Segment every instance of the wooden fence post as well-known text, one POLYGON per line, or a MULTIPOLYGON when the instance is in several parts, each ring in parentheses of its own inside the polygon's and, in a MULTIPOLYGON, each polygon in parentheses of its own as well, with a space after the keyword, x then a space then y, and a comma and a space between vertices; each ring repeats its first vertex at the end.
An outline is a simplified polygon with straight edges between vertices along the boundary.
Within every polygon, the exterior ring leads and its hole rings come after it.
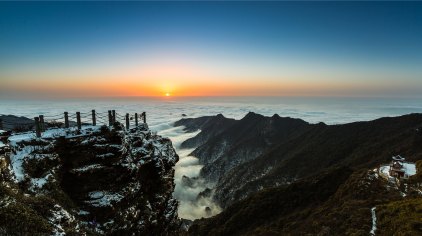
POLYGON ((112 110, 112 122, 115 123, 116 121, 116 114, 115 110, 112 110))
POLYGON ((143 112, 142 115, 143 119, 143 123, 146 123, 146 112, 143 112))
POLYGON ((39 121, 41 133, 42 132, 46 131, 45 130, 44 116, 43 115, 39 115, 39 121))
POLYGON ((3 121, 4 120, 0 119, 0 130, 3 130, 3 121))
POLYGON ((76 112, 77 124, 78 129, 80 130, 81 128, 81 121, 80 112, 76 112))
POLYGON ((113 120, 112 115, 112 111, 110 110, 108 110, 109 125, 110 126, 112 126, 112 118, 113 120))
POLYGON ((64 112, 65 127, 65 128, 69 128, 69 123, 68 112, 64 112))
POLYGON ((129 115, 130 114, 126 113, 126 129, 129 130, 129 115))
POLYGON ((41 137, 41 131, 40 126, 39 117, 34 117, 35 125, 36 135, 38 138, 41 137))
POLYGON ((92 110, 92 125, 95 126, 96 126, 96 115, 95 110, 92 110))
POLYGON ((138 125, 138 113, 135 113, 135 127, 139 126, 138 125))

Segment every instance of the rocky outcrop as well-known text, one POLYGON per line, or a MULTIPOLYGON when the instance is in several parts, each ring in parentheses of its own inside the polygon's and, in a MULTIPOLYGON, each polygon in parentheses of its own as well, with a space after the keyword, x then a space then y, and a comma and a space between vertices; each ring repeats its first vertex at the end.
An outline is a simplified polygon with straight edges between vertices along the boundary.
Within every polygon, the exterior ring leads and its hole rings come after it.
POLYGON ((145 123, 128 131, 117 122, 113 127, 84 127, 83 131, 57 129, 54 135, 46 135, 40 139, 34 139, 29 135, 13 136, 9 138, 12 151, 9 158, 14 179, 3 182, 1 187, 3 193, 0 197, 0 202, 3 206, 0 215, 10 220, 0 222, 0 229, 8 233, 25 232, 19 231, 15 221, 20 221, 19 217, 24 214, 29 222, 36 222, 33 226, 33 234, 84 234, 108 234, 129 235, 133 234, 150 235, 172 235, 177 233, 181 224, 177 214, 178 203, 172 196, 174 189, 174 166, 178 158, 170 140, 159 136, 149 130, 145 123), (32 200, 34 204, 27 204, 32 200))

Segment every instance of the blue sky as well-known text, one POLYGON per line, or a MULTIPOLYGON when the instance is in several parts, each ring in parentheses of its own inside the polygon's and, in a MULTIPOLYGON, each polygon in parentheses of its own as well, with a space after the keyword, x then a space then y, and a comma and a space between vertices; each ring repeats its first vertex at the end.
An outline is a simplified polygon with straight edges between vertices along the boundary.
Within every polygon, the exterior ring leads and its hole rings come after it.
POLYGON ((73 87, 68 90, 96 90, 95 84, 110 84, 99 89, 98 94, 127 95, 151 95, 169 92, 180 95, 326 95, 344 94, 360 96, 369 95, 418 95, 422 85, 422 3, 416 2, 55 2, 0 2, 0 79, 7 89, 35 93, 41 89, 34 85, 41 83, 51 84, 51 88, 46 88, 43 92, 69 86, 69 80, 81 81, 83 88, 73 87), (116 79, 125 82, 115 91, 111 90, 116 79))

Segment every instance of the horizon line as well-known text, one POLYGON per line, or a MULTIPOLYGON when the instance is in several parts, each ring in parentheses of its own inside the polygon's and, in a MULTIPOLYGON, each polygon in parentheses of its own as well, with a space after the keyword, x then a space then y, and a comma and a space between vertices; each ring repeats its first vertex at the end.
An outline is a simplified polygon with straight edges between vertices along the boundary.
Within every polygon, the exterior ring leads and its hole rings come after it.
POLYGON ((371 99, 384 99, 382 98, 389 99, 393 98, 402 99, 409 99, 413 98, 415 99, 422 98, 422 95, 416 96, 418 95, 376 95, 370 96, 366 95, 362 96, 358 95, 355 96, 351 95, 185 95, 181 96, 177 95, 172 95, 168 96, 162 95, 153 95, 155 96, 147 95, 130 95, 98 96, 50 96, 23 96, 11 97, 9 98, 0 96, 1 100, 15 100, 38 99, 42 100, 55 99, 65 100, 68 99, 128 99, 145 98, 166 100, 170 100, 174 98, 214 98, 340 98, 371 99))

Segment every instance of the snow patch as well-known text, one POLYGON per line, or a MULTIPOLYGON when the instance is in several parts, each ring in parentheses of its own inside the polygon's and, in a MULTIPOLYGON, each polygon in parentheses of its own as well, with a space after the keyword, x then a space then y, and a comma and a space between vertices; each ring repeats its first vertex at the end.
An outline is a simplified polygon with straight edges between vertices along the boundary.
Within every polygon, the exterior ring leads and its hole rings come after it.
POLYGON ((14 146, 18 143, 22 141, 33 140, 31 139, 36 139, 36 136, 34 132, 28 132, 26 133, 21 133, 14 135, 10 136, 8 139, 9 143, 13 146, 14 146))
POLYGON ((125 197, 118 193, 113 193, 105 191, 93 191, 95 192, 91 192, 87 195, 92 199, 88 201, 85 202, 95 207, 101 207, 112 206, 113 203, 118 202, 124 198, 125 197))
POLYGON ((104 154, 96 155, 96 157, 101 158, 110 158, 115 157, 115 154, 111 153, 108 153, 104 154))
POLYGON ((31 181, 31 187, 30 185, 29 190, 33 191, 37 189, 41 189, 48 181, 49 178, 52 177, 52 174, 50 173, 44 177, 40 178, 32 178, 31 181))
POLYGON ((87 211, 81 210, 78 212, 78 215, 82 216, 83 215, 87 215, 91 214, 87 211))
POLYGON ((91 164, 93 165, 89 165, 78 168, 73 169, 72 171, 75 172, 85 172, 95 169, 99 169, 103 168, 103 166, 99 164, 91 164))
POLYGON ((23 181, 25 177, 25 173, 23 167, 23 162, 26 157, 29 156, 33 149, 33 147, 31 146, 26 146, 22 148, 15 150, 15 153, 12 152, 11 156, 10 157, 12 168, 15 175, 17 181, 19 182, 23 181))
MULTIPOLYGON (((42 132, 41 137, 42 138, 47 139, 56 138, 62 136, 69 138, 84 136, 91 133, 96 132, 100 130, 101 126, 82 126, 81 130, 79 130, 75 127, 71 128, 57 128, 49 129, 44 132, 42 132)), ((35 133, 33 132, 27 132, 25 133, 21 133, 13 135, 8 138, 9 142, 13 145, 22 141, 28 141, 37 138, 35 133)))
POLYGON ((59 205, 55 204, 53 212, 52 210, 52 217, 49 218, 49 222, 54 225, 53 226, 53 234, 51 235, 59 236, 66 235, 65 231, 62 224, 64 223, 68 224, 75 221, 75 218, 59 205))
MULTIPOLYGON (((416 174, 416 167, 414 163, 411 163, 405 162, 404 161, 402 170, 405 172, 405 176, 408 177, 412 176, 416 174)), ((390 171, 390 165, 384 165, 379 168, 379 171, 382 176, 387 179, 395 177, 391 176, 390 175, 389 169, 390 171)))
POLYGON ((375 231, 377 230, 376 220, 377 222, 376 215, 376 207, 372 207, 374 208, 371 208, 372 220, 372 229, 371 227, 370 235, 375 235, 375 231))
POLYGON ((415 175, 416 173, 416 167, 414 163, 403 163, 403 169, 404 169, 406 174, 409 176, 415 175))

